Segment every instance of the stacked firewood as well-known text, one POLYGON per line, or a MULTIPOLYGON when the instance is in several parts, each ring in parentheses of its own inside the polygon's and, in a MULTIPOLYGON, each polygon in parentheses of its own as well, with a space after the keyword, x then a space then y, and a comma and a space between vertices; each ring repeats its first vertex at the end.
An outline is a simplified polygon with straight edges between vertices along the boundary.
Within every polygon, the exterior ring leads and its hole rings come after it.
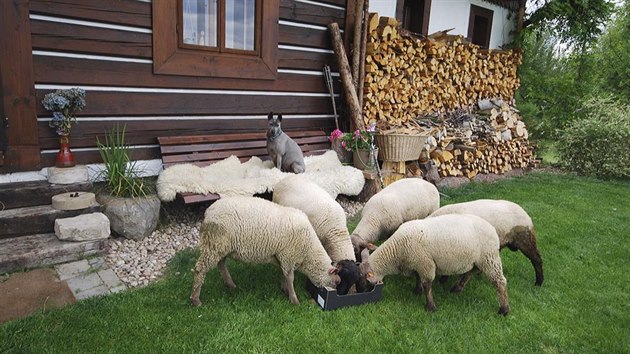
POLYGON ((422 164, 432 161, 441 177, 454 176, 462 176, 473 179, 479 173, 503 174, 513 169, 534 167, 537 163, 533 150, 533 146, 528 140, 528 133, 516 109, 501 101, 496 102, 495 107, 474 112, 459 110, 447 114, 421 117, 418 122, 430 135, 423 148, 419 160, 422 164))
POLYGON ((447 30, 423 37, 402 29, 394 18, 380 17, 376 14, 370 14, 368 28, 368 41, 366 47, 363 116, 365 122, 376 121, 379 129, 383 130, 401 126, 422 114, 450 112, 454 110, 475 105, 482 99, 499 98, 510 101, 519 85, 516 69, 521 62, 521 53, 509 50, 482 50, 479 46, 469 43, 461 36, 449 35, 447 30))

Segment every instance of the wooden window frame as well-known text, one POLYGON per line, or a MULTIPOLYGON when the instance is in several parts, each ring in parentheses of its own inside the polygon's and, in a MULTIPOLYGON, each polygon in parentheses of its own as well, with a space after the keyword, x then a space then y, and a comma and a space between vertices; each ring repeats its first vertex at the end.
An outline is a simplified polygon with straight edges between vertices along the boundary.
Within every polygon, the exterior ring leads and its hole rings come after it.
MULTIPOLYGON (((431 6, 432 0, 424 0, 424 9, 422 19, 422 27, 421 34, 428 35, 430 16, 431 6)), ((396 14, 397 18, 401 19, 404 24, 406 20, 406 12, 405 3, 411 0, 398 0, 397 3, 396 14)))
POLYGON ((213 50, 190 45, 186 46, 180 46, 180 33, 178 25, 180 15, 178 9, 180 1, 166 0, 152 2, 153 20, 153 74, 230 78, 273 80, 277 79, 278 55, 278 38, 279 0, 268 0, 260 1, 260 10, 256 15, 260 24, 256 32, 256 44, 260 47, 254 52, 235 49, 213 50))
POLYGON ((474 28, 474 21, 476 16, 483 17, 488 20, 488 27, 484 35, 485 41, 485 45, 479 45, 484 48, 489 48, 492 30, 493 20, 493 13, 495 12, 489 9, 471 4, 470 11, 468 33, 468 40, 472 42, 473 38, 474 28))

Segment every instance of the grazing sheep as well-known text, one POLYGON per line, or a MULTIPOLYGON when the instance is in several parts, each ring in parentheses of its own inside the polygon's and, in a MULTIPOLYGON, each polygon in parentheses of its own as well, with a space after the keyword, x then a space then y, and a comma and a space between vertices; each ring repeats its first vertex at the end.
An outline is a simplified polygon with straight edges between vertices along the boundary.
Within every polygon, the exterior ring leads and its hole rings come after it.
POLYGON ((338 276, 339 269, 331 266, 332 262, 317 237, 305 214, 297 209, 281 206, 260 198, 250 197, 231 197, 218 200, 206 210, 204 220, 200 229, 200 256, 196 264, 191 299, 192 304, 196 306, 201 304, 199 296, 207 271, 218 266, 225 285, 229 288, 236 287, 226 267, 226 257, 249 263, 278 263, 282 271, 281 287, 293 304, 299 304, 293 285, 294 273, 296 269, 308 276, 312 283, 319 287, 329 286, 334 288, 343 280, 338 276))
POLYGON ((423 290, 426 297, 426 309, 433 312, 436 308, 432 293, 432 283, 437 275, 446 275, 470 273, 476 268, 482 271, 490 280, 496 289, 499 305, 499 313, 505 315, 509 312, 506 280, 502 271, 502 265, 499 253, 499 239, 496 231, 489 223, 477 216, 453 214, 407 222, 401 225, 395 233, 370 255, 367 248, 362 253, 363 262, 359 266, 362 277, 372 284, 382 280, 384 276, 397 273, 408 274, 414 273, 416 277, 416 290, 423 290))
POLYGON ((328 192, 302 175, 293 175, 283 179, 274 186, 273 201, 278 204, 299 209, 306 214, 324 248, 333 261, 350 260, 354 262, 356 259, 348 231, 346 217, 344 210, 328 192))
POLYGON ((540 286, 544 281, 542 261, 540 254, 537 248, 536 240, 534 230, 534 226, 530 217, 523 208, 512 202, 504 200, 493 200, 483 199, 469 202, 447 205, 442 207, 430 215, 431 217, 440 215, 451 214, 470 214, 479 216, 495 227, 500 241, 500 248, 507 247, 513 251, 520 250, 531 262, 535 270, 536 278, 535 285, 540 286))
POLYGON ((352 243, 356 253, 367 247, 376 248, 368 243, 390 236, 403 222, 424 218, 439 208, 440 202, 439 192, 434 185, 420 178, 405 178, 392 183, 368 200, 362 211, 362 217, 351 236, 352 243))

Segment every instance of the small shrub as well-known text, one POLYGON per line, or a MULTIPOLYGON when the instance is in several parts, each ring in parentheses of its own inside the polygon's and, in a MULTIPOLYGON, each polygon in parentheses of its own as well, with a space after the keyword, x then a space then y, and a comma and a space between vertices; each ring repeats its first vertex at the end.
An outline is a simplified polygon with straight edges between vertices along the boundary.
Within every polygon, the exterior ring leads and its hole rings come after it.
POLYGON ((118 197, 134 197, 145 196, 150 192, 151 188, 140 175, 140 172, 136 166, 136 161, 131 161, 130 154, 130 148, 125 143, 125 126, 121 129, 117 125, 105 134, 105 144, 101 143, 97 136, 97 145, 101 157, 104 163, 105 168, 99 177, 103 177, 106 181, 106 188, 111 195, 118 197))
POLYGON ((627 105, 615 102, 609 98, 592 98, 585 103, 581 113, 584 117, 570 123, 564 130, 558 145, 562 163, 566 168, 582 174, 607 178, 630 178, 630 151, 628 147, 630 143, 630 109, 627 105))

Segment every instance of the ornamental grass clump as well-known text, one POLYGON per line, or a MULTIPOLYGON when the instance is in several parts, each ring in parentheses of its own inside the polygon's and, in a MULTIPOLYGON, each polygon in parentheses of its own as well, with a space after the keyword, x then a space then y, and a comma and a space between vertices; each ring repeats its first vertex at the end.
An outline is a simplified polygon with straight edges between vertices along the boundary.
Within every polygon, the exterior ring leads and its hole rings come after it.
POLYGON ((604 178, 630 178, 630 151, 628 147, 630 142, 630 106, 614 101, 609 98, 594 98, 587 101, 583 106, 584 117, 570 123, 564 130, 558 145, 562 163, 564 167, 582 174, 604 178))
POLYGON ((144 179, 140 177, 140 172, 136 165, 136 161, 131 161, 130 154, 130 147, 125 144, 125 125, 122 129, 117 125, 105 134, 105 144, 101 143, 97 136, 97 146, 105 167, 99 176, 106 180, 106 188, 112 196, 121 197, 144 197, 150 192, 151 188, 144 179))
POLYGON ((86 94, 84 89, 79 88, 72 88, 68 89, 61 89, 45 95, 42 103, 45 109, 53 113, 53 117, 49 123, 50 128, 55 128, 56 133, 61 136, 69 136, 73 123, 77 123, 76 117, 76 113, 82 110, 86 106, 86 102, 85 98, 86 94))

